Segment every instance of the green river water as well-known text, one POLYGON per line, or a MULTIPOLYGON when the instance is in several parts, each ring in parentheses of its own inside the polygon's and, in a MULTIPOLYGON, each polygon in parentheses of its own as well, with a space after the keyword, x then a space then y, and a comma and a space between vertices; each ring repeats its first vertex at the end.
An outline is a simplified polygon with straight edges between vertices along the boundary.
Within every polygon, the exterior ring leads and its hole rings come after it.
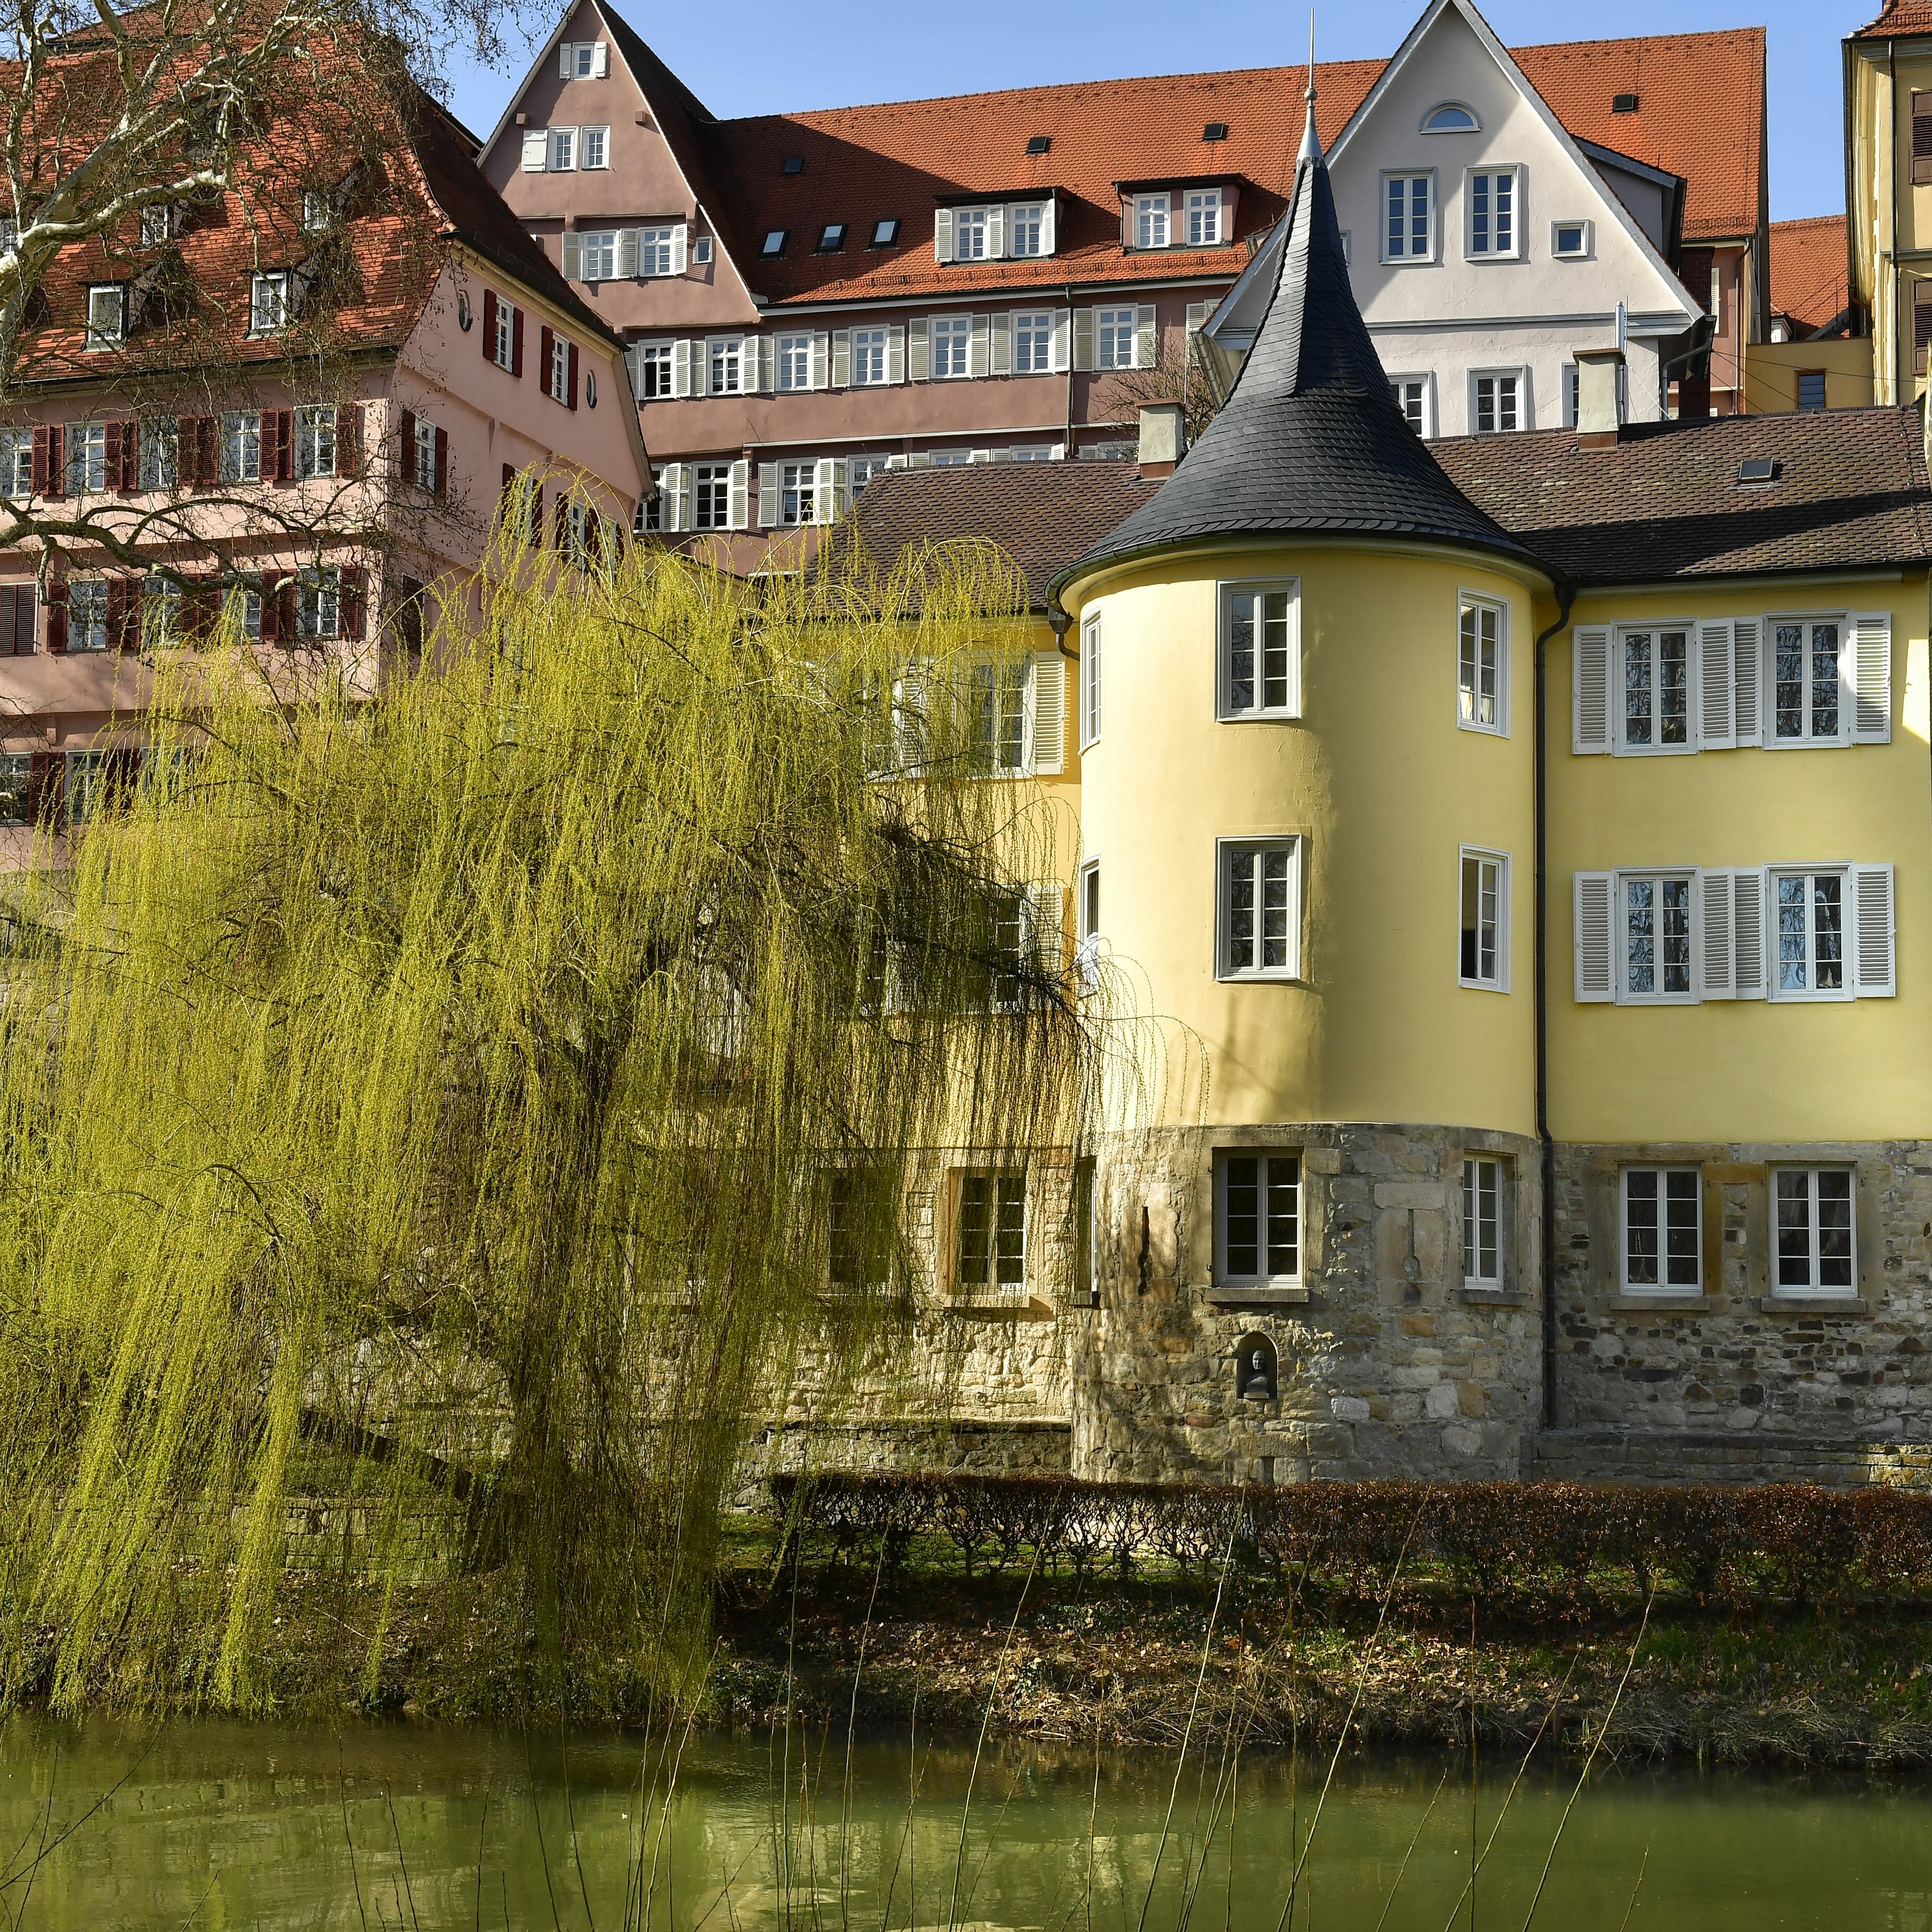
MULTIPOLYGON (((853 1750, 847 1806, 844 1746, 836 1737, 808 1762, 795 1735, 787 1772, 783 1740, 698 1738, 684 1752, 664 1844, 662 1795, 644 1802, 642 1742, 607 1733, 551 1736, 403 1724, 313 1729, 179 1720, 152 1732, 101 1720, 75 1726, 22 1718, 0 1727, 0 1894, 7 1924, 36 1928, 974 1928, 1274 1932, 1282 1922, 1294 1844, 1306 1837, 1322 1767, 1256 1757, 1240 1766, 1230 1837, 1225 1809, 1206 1849, 1216 1760, 1174 1781, 1172 1760, 1150 1752, 1102 1759, 1075 1748, 989 1744, 965 1808, 972 1746, 872 1736, 853 1750), (800 1788, 814 1787, 802 1828, 800 1788)), ((1820 1928, 1838 1932, 1932 1932, 1932 1784, 1784 1779, 1626 1768, 1595 1775, 1568 1818, 1534 1920, 1550 1932, 1820 1928)), ((1466 1764, 1420 1758, 1345 1762, 1322 1813, 1294 1924, 1312 1932, 1444 1932, 1473 1922, 1464 1892, 1472 1822, 1466 1764)), ((1526 1779, 1479 1873, 1473 1924, 1520 1932, 1576 1775, 1558 1766, 1526 1779)), ((1478 1845, 1496 1824, 1509 1766, 1475 1792, 1478 1845)))

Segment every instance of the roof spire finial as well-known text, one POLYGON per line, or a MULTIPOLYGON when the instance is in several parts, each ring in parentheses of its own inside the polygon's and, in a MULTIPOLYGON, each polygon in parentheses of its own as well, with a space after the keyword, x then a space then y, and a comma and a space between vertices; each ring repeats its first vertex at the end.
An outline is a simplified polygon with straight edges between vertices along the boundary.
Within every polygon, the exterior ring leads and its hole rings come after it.
POLYGON ((1316 92, 1315 84, 1315 14, 1311 8, 1310 16, 1310 48, 1305 94, 1307 110, 1304 131, 1297 163, 1322 160, 1322 154, 1316 124, 1315 110, 1316 92))

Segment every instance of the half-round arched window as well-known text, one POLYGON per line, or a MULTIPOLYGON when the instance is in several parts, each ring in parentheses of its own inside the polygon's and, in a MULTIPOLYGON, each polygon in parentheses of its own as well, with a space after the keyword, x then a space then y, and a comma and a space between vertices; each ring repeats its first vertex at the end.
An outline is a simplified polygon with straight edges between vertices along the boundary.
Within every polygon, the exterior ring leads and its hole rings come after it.
POLYGON ((1423 118, 1420 131, 1427 134, 1478 131, 1481 124, 1473 110, 1463 104, 1451 101, 1437 104, 1423 118))

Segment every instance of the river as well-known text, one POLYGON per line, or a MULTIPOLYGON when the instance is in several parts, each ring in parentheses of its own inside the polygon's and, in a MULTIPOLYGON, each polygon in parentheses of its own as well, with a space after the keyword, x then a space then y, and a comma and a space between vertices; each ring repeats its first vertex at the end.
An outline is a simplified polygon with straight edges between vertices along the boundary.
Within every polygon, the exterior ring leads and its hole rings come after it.
MULTIPOLYGON (((694 1738, 682 1753, 665 1841, 663 1781, 639 1738, 602 1733, 556 1736, 401 1723, 315 1729, 179 1720, 154 1730, 101 1719, 73 1726, 23 1716, 0 1730, 0 1900, 21 1926, 97 1932, 123 1928, 971 1928, 1276 1932, 1286 1908, 1294 1845, 1305 1845, 1324 1766, 1253 1757, 1229 1780, 1215 1754, 1175 1780, 1172 1760, 1151 1753, 1102 1756, 1053 1744, 989 1744, 974 1773, 972 1744, 871 1736, 846 1758, 842 1739, 694 1738)), ((1473 1924, 1519 1932, 1548 1863, 1534 1923, 1551 1932, 1932 1932, 1932 1784, 1600 1767, 1557 1837, 1576 1768, 1531 1772, 1498 1824, 1513 1764, 1484 1768, 1473 1797, 1479 1868, 1473 1920, 1466 1893, 1473 1821, 1466 1760, 1373 1758, 1343 1762, 1307 1850, 1294 1924, 1311 1932, 1439 1932, 1473 1924)))

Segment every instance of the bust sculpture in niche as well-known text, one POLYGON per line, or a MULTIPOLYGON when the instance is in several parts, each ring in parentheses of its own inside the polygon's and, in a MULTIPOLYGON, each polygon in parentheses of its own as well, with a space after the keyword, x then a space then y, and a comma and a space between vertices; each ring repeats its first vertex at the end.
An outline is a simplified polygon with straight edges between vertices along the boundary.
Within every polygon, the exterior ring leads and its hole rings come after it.
POLYGON ((1257 1333, 1243 1336, 1236 1349, 1236 1380, 1238 1396, 1243 1400, 1275 1400, 1277 1391, 1277 1354, 1274 1346, 1267 1336, 1257 1333))

